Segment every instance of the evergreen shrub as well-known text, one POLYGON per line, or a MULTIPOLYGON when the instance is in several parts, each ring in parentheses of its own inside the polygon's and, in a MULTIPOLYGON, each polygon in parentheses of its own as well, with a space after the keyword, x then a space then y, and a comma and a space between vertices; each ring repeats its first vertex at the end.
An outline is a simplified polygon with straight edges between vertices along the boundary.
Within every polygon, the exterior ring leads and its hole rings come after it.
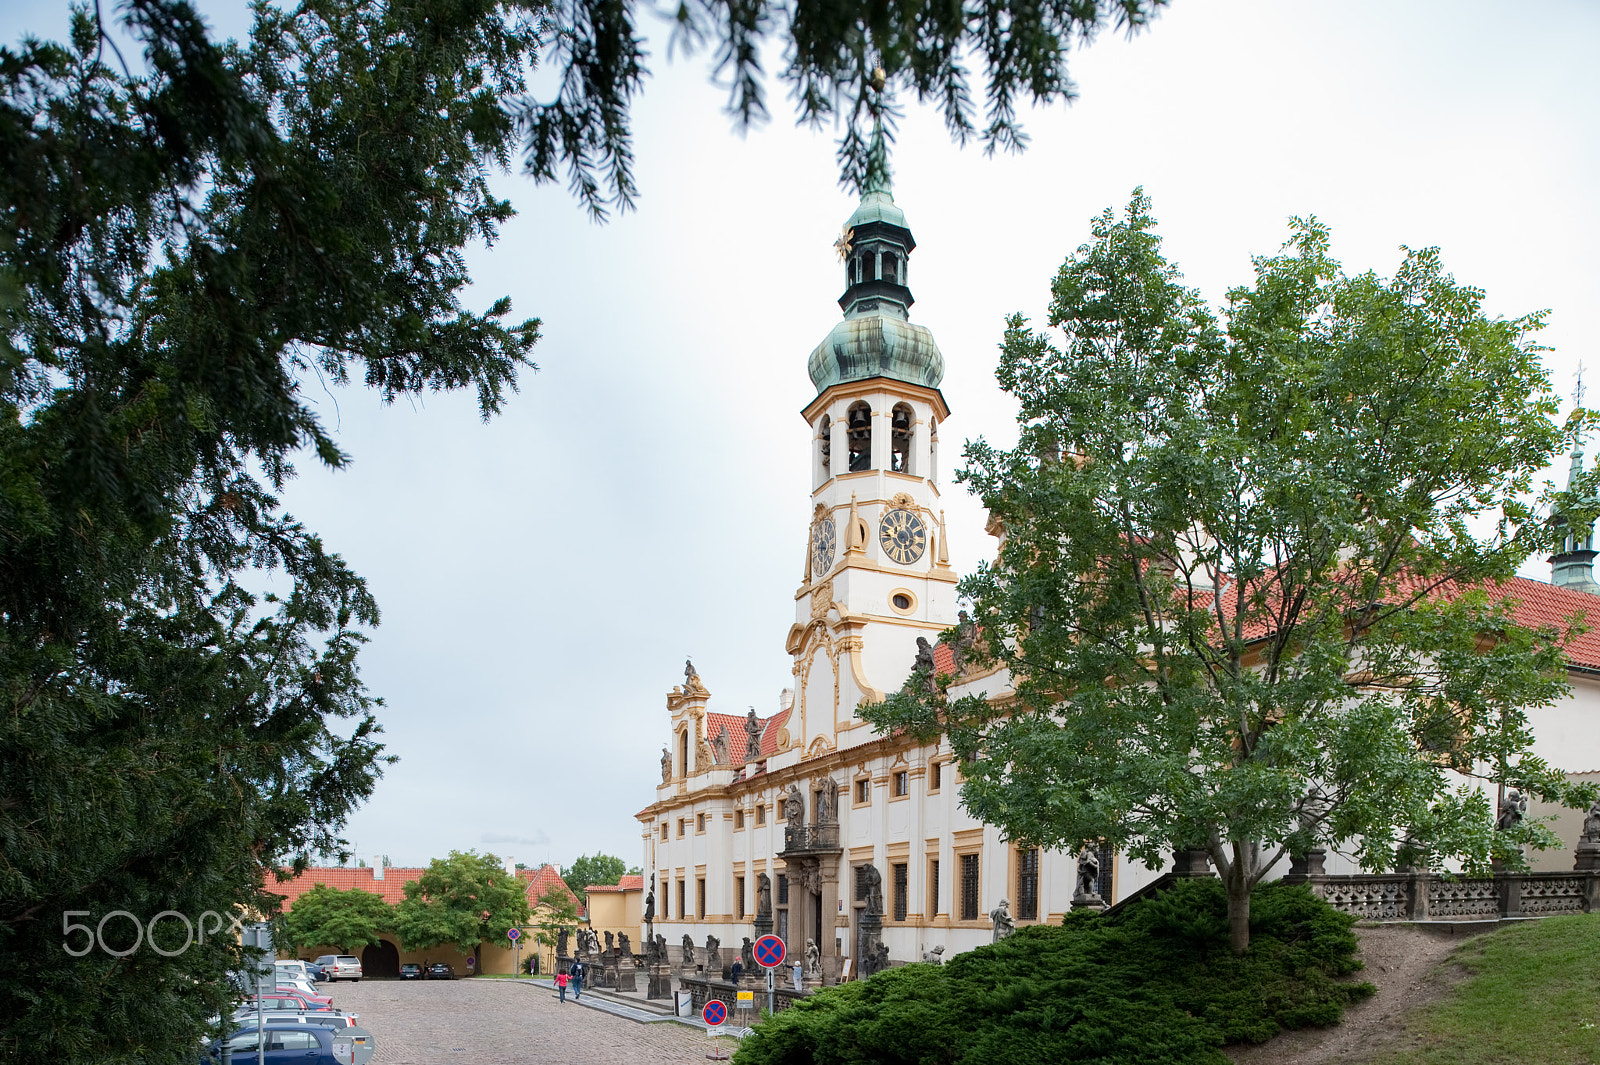
POLYGON ((736 1065, 841 1065, 864 1062, 898 1065, 943 1065, 964 1062, 1054 1065, 1070 1062, 1114 1062, 1132 1065, 1227 1064, 1219 1048, 1228 1043, 1265 1041, 1284 1029, 1336 1024, 1347 1004, 1373 993, 1372 985, 1343 979, 1359 969, 1352 918, 1332 909, 1302 886, 1265 885, 1252 895, 1251 946, 1238 958, 1228 948, 1226 895, 1219 879, 1188 880, 1105 918, 1070 914, 1061 926, 1027 926, 1001 942, 958 955, 944 966, 912 964, 815 994, 756 1027, 735 1056, 736 1065))

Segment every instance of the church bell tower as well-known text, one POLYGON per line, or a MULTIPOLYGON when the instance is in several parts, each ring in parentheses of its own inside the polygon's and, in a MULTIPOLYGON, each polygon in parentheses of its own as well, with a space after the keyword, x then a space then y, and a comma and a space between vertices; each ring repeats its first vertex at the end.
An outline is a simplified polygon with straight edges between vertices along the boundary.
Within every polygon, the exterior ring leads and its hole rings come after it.
POLYGON ((811 430, 812 507, 803 580, 796 594, 796 619, 787 644, 794 661, 796 704, 787 726, 793 743, 811 754, 870 740, 873 730, 854 713, 860 701, 877 701, 903 683, 916 656, 918 636, 932 640, 956 621, 955 573, 950 569, 939 485, 938 431, 950 412, 940 391, 945 361, 929 329, 910 321, 909 257, 917 246, 902 211, 894 204, 881 126, 874 131, 866 190, 836 244, 845 272, 845 289, 838 301, 844 316, 810 355, 807 368, 817 393, 801 412, 811 430))

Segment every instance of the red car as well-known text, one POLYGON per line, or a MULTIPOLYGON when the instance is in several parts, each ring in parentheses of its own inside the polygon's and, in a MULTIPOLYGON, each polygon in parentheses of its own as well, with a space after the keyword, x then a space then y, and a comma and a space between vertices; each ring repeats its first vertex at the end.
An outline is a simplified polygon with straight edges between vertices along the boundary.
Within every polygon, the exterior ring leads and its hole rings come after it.
MULTIPOLYGON (((332 999, 320 996, 309 996, 297 990, 280 988, 274 992, 261 996, 263 1008, 321 1011, 332 1009, 332 999)), ((253 1008, 255 1004, 254 998, 246 998, 246 1004, 253 1008)))

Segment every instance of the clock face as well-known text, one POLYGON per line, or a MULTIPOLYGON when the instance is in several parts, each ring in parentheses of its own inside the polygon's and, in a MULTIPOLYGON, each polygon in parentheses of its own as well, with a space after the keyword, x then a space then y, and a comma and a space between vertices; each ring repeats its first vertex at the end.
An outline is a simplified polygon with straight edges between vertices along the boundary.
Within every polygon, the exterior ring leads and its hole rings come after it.
POLYGON ((927 529, 923 520, 918 514, 905 509, 898 508, 887 511, 883 516, 880 527, 880 544, 888 556, 897 563, 909 565, 916 562, 923 555, 927 541, 927 529))
POLYGON ((834 556, 836 541, 836 527, 832 517, 824 517, 814 526, 811 543, 813 575, 819 578, 831 568, 834 556))

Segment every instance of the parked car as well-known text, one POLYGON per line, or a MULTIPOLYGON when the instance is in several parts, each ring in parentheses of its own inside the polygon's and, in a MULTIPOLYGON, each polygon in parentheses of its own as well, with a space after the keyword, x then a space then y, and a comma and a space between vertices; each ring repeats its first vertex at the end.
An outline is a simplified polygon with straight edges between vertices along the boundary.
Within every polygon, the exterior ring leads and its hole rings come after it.
POLYGON ((312 987, 303 980, 291 983, 280 979, 275 989, 278 994, 290 993, 298 996, 308 1002, 318 1002, 331 1005, 332 1001, 331 996, 323 994, 312 987))
POLYGON ((416 963, 404 963, 400 966, 399 977, 402 980, 411 980, 422 979, 424 974, 421 966, 416 963))
POLYGON ((288 972, 299 974, 309 981, 314 982, 320 978, 321 967, 314 963, 295 959, 289 960, 277 960, 274 965, 279 973, 288 972))
POLYGON ((342 979, 360 980, 363 974, 360 959, 350 955, 325 955, 317 958, 315 963, 323 968, 325 979, 330 982, 342 979))
POLYGON ((258 1015, 252 1006, 242 1007, 233 1014, 231 1019, 236 1026, 253 1027, 258 1017, 265 1022, 282 1021, 317 1024, 333 1027, 350 1027, 358 1024, 359 1014, 329 1010, 317 1011, 299 1010, 291 1008, 265 1008, 258 1015))
POLYGON ((440 962, 430 964, 426 969, 426 979, 455 979, 456 977, 453 967, 449 963, 440 962))
MULTIPOLYGON (((255 1061, 258 1048, 263 1049, 263 1062, 273 1065, 347 1065, 363 1060, 356 1054, 355 1029, 341 1029, 290 1022, 273 1022, 258 1030, 254 1025, 233 1031, 227 1040, 235 1062, 255 1061)), ((222 1040, 213 1040, 206 1049, 203 1059, 209 1065, 216 1065, 222 1061, 222 1040)), ((370 1037, 365 1041, 371 1049, 370 1037)))
MULTIPOLYGON (((263 1009, 282 1009, 328 1011, 332 1009, 331 1001, 322 999, 309 999, 298 992, 289 990, 284 990, 274 993, 269 993, 259 996, 263 1009)), ((246 999, 240 1008, 255 1008, 256 997, 246 999)))

